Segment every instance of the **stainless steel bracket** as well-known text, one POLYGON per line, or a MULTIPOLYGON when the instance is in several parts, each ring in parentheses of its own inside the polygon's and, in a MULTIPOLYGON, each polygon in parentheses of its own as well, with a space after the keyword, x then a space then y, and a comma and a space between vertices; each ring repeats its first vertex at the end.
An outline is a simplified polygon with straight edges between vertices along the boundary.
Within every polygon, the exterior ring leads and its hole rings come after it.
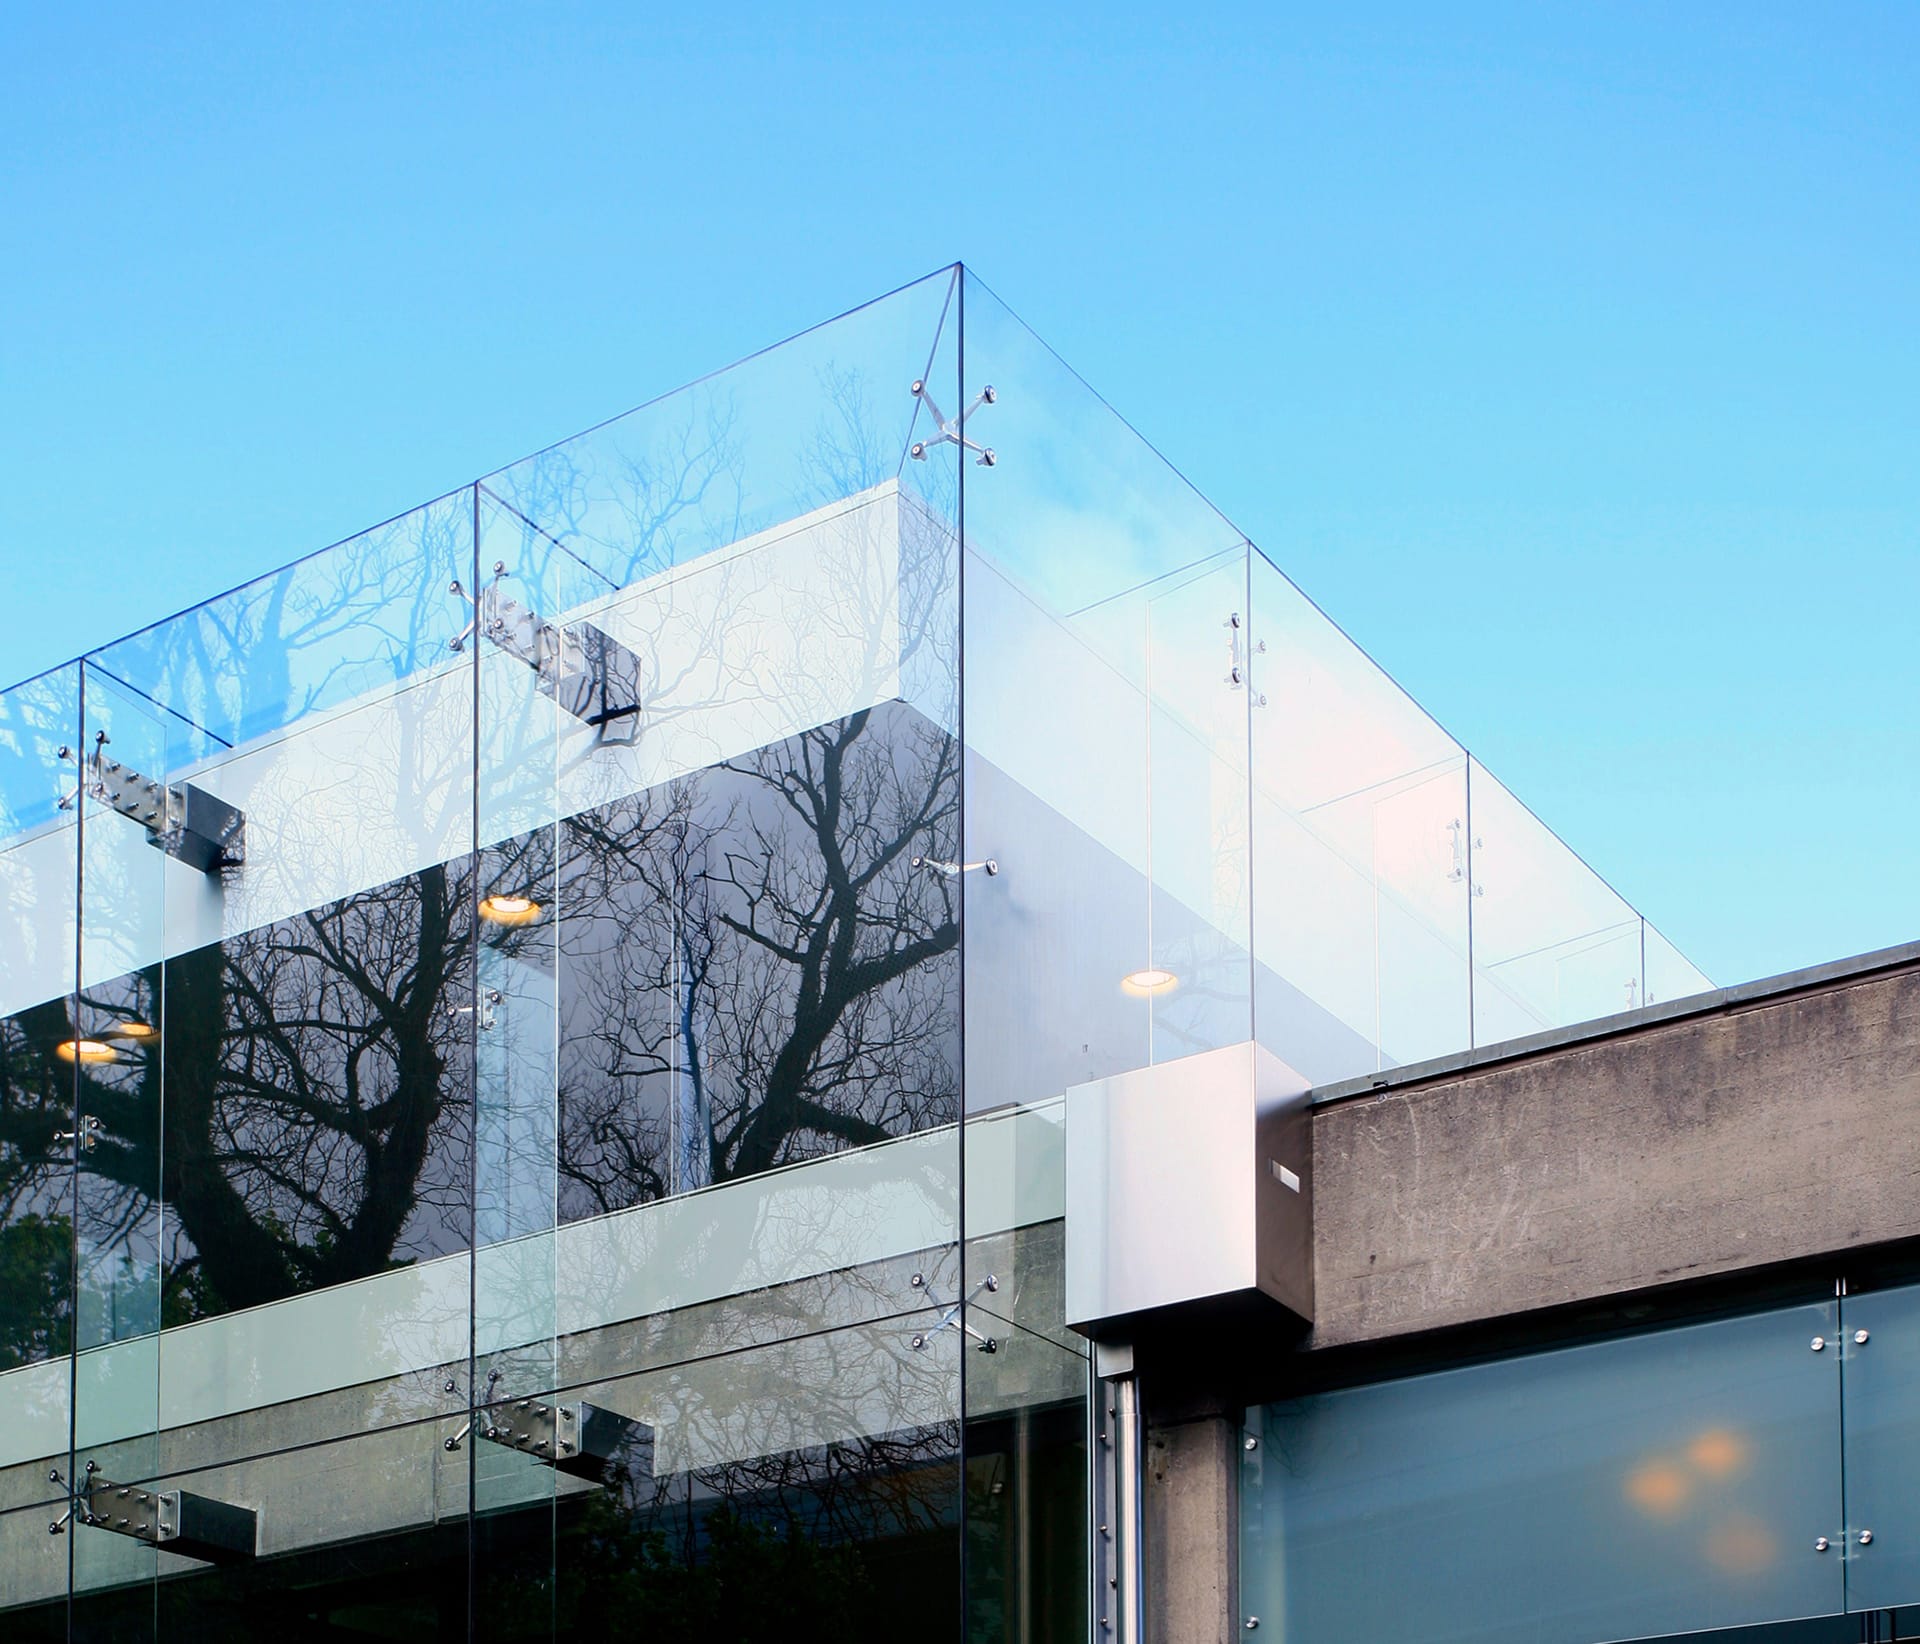
MULTIPOLYGON (((521 1453, 569 1475, 600 1481, 619 1464, 629 1479, 645 1479, 653 1477, 654 1435, 652 1427, 584 1400, 550 1404, 529 1398, 496 1402, 477 1410, 460 1432, 444 1441, 444 1449, 457 1452, 468 1433, 476 1430, 483 1439, 521 1453)), ((489 1393, 497 1376, 489 1378, 489 1393)))
MULTIPOLYGON (((1223 626, 1229 630, 1229 668, 1225 683, 1236 690, 1250 685, 1250 662, 1251 655, 1264 654, 1268 648, 1263 640, 1248 646, 1240 613, 1232 611, 1223 626)), ((1249 698, 1254 707, 1265 707, 1267 700, 1265 693, 1253 692, 1249 698)))
MULTIPOLYGON (((153 1489, 113 1483, 101 1477, 94 1462, 89 1462, 79 1486, 71 1490, 67 1513, 49 1525, 49 1534, 62 1535, 68 1522, 128 1537, 179 1555, 210 1562, 231 1562, 253 1558, 257 1550, 257 1514, 251 1509, 181 1489, 153 1489)), ((50 1474, 52 1482, 65 1482, 56 1467, 50 1474)))
POLYGON ((510 574, 503 560, 495 562, 491 579, 473 596, 455 579, 449 592, 472 607, 467 625, 449 641, 449 650, 460 654, 477 633, 534 670, 541 690, 564 711, 609 738, 608 727, 624 725, 628 734, 618 740, 630 741, 641 712, 641 666, 637 655, 599 628, 583 621, 562 628, 508 594, 502 585, 510 574))
POLYGON ((912 460, 925 461, 930 449, 943 444, 951 444, 976 455, 977 466, 993 467, 998 460, 995 451, 976 442, 965 434, 966 423, 980 408, 997 403, 997 391, 990 385, 986 385, 956 420, 947 418, 933 399, 924 381, 916 378, 909 391, 927 408, 938 430, 932 439, 913 443, 908 450, 912 460))
POLYGON ((996 858, 964 863, 915 855, 909 862, 910 867, 930 872, 945 878, 957 878, 967 873, 984 870, 988 877, 996 877, 1000 871, 1000 866, 996 858))
POLYGON ((966 1319, 965 1310, 976 1303, 982 1295, 997 1292, 998 1284, 996 1276, 988 1274, 963 1301, 943 1304, 933 1296, 924 1275, 915 1272, 910 1279, 910 1287, 923 1293, 934 1306, 945 1308, 938 1321, 928 1329, 913 1336, 909 1345, 916 1351, 925 1351, 933 1336, 950 1329, 957 1329, 968 1339, 976 1343, 978 1351, 987 1354, 997 1353, 999 1346, 997 1338, 983 1334, 966 1319))
POLYGON ((191 867, 208 874, 245 863, 245 813, 188 783, 170 784, 144 775, 106 754, 111 739, 104 729, 96 732, 92 750, 82 759, 69 746, 60 746, 56 756, 77 766, 80 775, 76 787, 58 802, 61 809, 71 811, 83 795, 138 823, 147 831, 149 843, 191 867))

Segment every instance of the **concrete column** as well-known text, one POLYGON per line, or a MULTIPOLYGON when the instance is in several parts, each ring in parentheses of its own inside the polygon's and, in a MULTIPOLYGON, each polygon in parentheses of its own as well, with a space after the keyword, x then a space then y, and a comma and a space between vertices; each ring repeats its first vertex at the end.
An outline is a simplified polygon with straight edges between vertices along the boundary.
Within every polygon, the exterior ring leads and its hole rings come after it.
POLYGON ((1225 1644, 1242 1636, 1238 1604, 1238 1546, 1240 1430, 1239 1411, 1215 1405, 1170 1410, 1157 1421, 1149 1405, 1143 1507, 1146 1644, 1225 1644))

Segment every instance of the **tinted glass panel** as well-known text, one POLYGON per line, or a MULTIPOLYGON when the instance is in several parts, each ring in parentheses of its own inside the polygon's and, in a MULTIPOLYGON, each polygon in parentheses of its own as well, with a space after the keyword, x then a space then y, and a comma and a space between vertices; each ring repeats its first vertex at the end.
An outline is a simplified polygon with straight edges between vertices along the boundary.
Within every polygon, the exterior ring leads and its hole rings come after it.
POLYGON ((1832 1349, 1837 1318, 1831 1303, 1748 1317, 1299 1399, 1260 1410, 1244 1478, 1242 1564, 1245 1609, 1292 1641, 1384 1636, 1415 1640, 1483 1639, 1585 1644, 1836 1613, 1844 1607, 1843 1559, 1816 1546, 1841 1524, 1839 1355, 1832 1349))

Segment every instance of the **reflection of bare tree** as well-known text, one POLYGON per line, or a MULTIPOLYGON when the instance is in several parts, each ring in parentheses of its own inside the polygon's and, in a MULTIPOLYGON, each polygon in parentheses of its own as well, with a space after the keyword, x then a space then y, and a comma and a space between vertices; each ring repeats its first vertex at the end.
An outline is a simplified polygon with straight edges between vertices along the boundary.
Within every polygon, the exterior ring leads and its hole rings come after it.
MULTIPOLYGON (((605 1487, 568 1502, 536 1593, 544 1601, 550 1579, 556 1637, 611 1634, 639 1628, 658 1638, 756 1637, 837 1640, 897 1637, 910 1614, 919 1630, 946 1636, 957 1597, 960 1486, 957 1422, 947 1422, 663 1476, 617 1471, 605 1487)), ((511 1578, 500 1585, 503 1601, 521 1584, 511 1578)))
POLYGON ((236 1308, 361 1276, 465 1243, 468 1193, 465 1019, 453 1014, 464 994, 472 883, 464 871, 435 866, 360 896, 172 961, 167 970, 163 1194, 183 1233, 168 1279, 236 1308))
POLYGON ((561 933, 563 961, 562 1136, 563 1208, 576 1216, 755 1172, 836 1147, 872 1143, 950 1120, 957 1095, 956 894, 952 882, 914 860, 945 860, 957 833, 956 745, 900 704, 857 713, 671 787, 584 814, 567 824, 561 933))
MULTIPOLYGON (((957 1110, 957 885, 911 863, 958 857, 958 751, 950 736, 953 540, 934 532, 883 541, 880 509, 821 547, 847 563, 819 568, 843 595, 816 633, 772 634, 781 607, 747 565, 648 592, 650 615, 692 601, 685 677, 650 673, 648 729, 657 734, 715 705, 761 704, 780 729, 853 706, 829 723, 483 852, 479 883, 553 884, 561 919, 490 945, 547 972, 559 995, 558 1135, 545 1143, 567 1215, 622 1206, 947 1122, 957 1110), (735 574, 762 603, 749 623, 727 597, 735 574), (896 702, 865 709, 890 678, 931 720, 896 702), (933 686, 907 689, 909 663, 933 686)), ((51 1137, 72 1115, 48 1108, 53 1046, 117 1015, 163 1025, 161 1037, 79 1071, 79 1106, 104 1126, 82 1172, 80 1242, 127 1281, 164 1271, 168 1320, 245 1306, 376 1272, 465 1244, 487 1187, 486 1064, 510 1035, 537 1042, 536 990, 509 1004, 495 1042, 478 1038, 470 1009, 491 955, 472 969, 475 875, 461 862, 420 871, 185 955, 16 1019, 0 1070, 0 1196, 18 1253, 47 1236, 66 1159, 47 1165, 51 1137)), ((582 441, 515 469, 509 487, 528 542, 512 573, 549 614, 782 520, 809 497, 837 501, 898 474, 914 403, 902 392, 826 368, 808 405, 818 427, 749 486, 742 412, 718 383, 596 445, 582 441)), ((184 717, 182 762, 400 680, 448 668, 448 577, 472 577, 474 510, 494 519, 491 496, 468 490, 115 647, 110 664, 184 717)), ((251 884, 298 889, 311 856, 337 887, 360 882, 336 812, 294 804, 248 870, 251 884)), ((378 755, 421 790, 395 807, 444 805, 472 748, 403 713, 378 755)), ((537 746, 538 729, 504 730, 485 652, 480 653, 482 790, 493 743, 537 746)), ((495 1140, 524 1166, 538 1151, 510 1133, 495 1140)), ((539 723, 551 707, 530 691, 512 701, 539 723)), ((108 1336, 151 1325, 129 1314, 108 1336)))
POLYGON ((69 1152, 54 1145, 54 1134, 71 1128, 74 1071, 55 1056, 53 1047, 68 1037, 66 1001, 58 1001, 0 1021, 0 1370, 67 1351, 70 1338, 69 1275, 71 1225, 69 1152))
MULTIPOLYGON (((163 1033, 157 1041, 119 1041, 114 1062, 81 1068, 78 1108, 101 1123, 99 1143, 83 1156, 78 1189, 81 1283, 104 1292, 164 1276, 169 1321, 251 1305, 354 1278, 465 1244, 468 1191, 464 1021, 449 1011, 466 989, 471 881, 465 871, 437 866, 342 902, 168 961, 163 1033), (155 1202, 165 1196, 169 1249, 160 1256, 155 1202)), ((6 1038, 37 1075, 9 1060, 4 1132, 19 1132, 19 1159, 45 1161, 70 1108, 29 1099, 56 1061, 52 1047, 74 1035, 65 1001, 18 1018, 6 1038)), ((160 1023, 159 966, 87 993, 80 1003, 80 1035, 106 1034, 120 1020, 160 1023)), ((118 1326, 88 1332, 106 1338, 160 1322, 127 1301, 118 1326)), ((19 1171, 0 1176, 0 1193, 20 1193, 19 1171)))
MULTIPOLYGON (((563 1215, 612 1208, 949 1122, 958 1099, 955 885, 914 860, 949 858, 957 830, 955 744, 900 703, 853 714, 753 755, 572 819, 564 828, 561 906, 560 1160, 563 1215)), ((121 1043, 113 1063, 80 1070, 80 1106, 104 1127, 83 1171, 86 1246, 164 1271, 168 1318, 199 1317, 365 1276, 467 1243, 474 1121, 469 1066, 473 879, 464 867, 438 866, 167 962, 163 1016, 157 966, 85 995, 79 1033, 99 1033, 121 1018, 165 1023, 158 1044, 121 1043), (159 1251, 155 1194, 168 1203, 166 1252, 159 1251)), ((23 1207, 62 1179, 51 1141, 69 1114, 72 1071, 52 1050, 74 1033, 64 1001, 15 1020, 4 1041, 9 1098, 0 1115, 0 1204, 23 1207)), ((541 883, 548 831, 486 853, 488 882, 541 883)), ((509 1002, 482 1043, 482 1076, 514 1035, 541 1035, 509 1002)), ((528 963, 553 941, 550 922, 509 933, 508 951, 528 963)), ((536 1136, 496 1138, 499 1156, 536 1149, 536 1136)), ((130 1309, 107 1337, 142 1322, 130 1309)))
MULTIPOLYGON (((105 654, 107 667, 180 715, 176 735, 188 724, 210 731, 215 743, 231 744, 284 726, 383 682, 409 678, 445 659, 450 624, 446 589, 451 577, 473 580, 472 494, 463 490, 112 645, 105 654)), ((213 743, 187 747, 186 758, 205 753, 213 743)))

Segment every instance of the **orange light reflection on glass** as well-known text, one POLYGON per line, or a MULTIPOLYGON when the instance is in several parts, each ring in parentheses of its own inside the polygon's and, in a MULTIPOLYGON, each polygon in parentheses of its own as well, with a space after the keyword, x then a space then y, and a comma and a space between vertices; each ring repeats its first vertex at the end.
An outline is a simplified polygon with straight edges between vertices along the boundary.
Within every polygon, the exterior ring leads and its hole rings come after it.
POLYGON ((1727 1429, 1712 1429, 1699 1434, 1687 1447, 1687 1458, 1703 1473, 1713 1478, 1725 1477, 1739 1470, 1747 1461, 1747 1446, 1739 1435, 1727 1429))
POLYGON ((1178 985, 1178 978, 1174 973, 1160 968, 1148 967, 1131 973, 1121 979, 1122 991, 1137 997, 1147 997, 1169 992, 1178 985))
POLYGON ((1634 1504, 1649 1514, 1661 1517, 1670 1516, 1684 1506, 1692 1492, 1692 1483, 1683 1470, 1671 1461, 1662 1458, 1646 1462, 1630 1473, 1626 1481, 1627 1494, 1634 1504))
POLYGON ((542 910, 541 904, 529 897, 518 895, 490 894, 481 899, 478 910, 482 918, 494 924, 506 927, 515 927, 527 924, 538 918, 542 910))
POLYGON ((113 1046, 101 1041, 89 1039, 77 1039, 63 1042, 56 1047, 56 1053, 64 1062, 88 1064, 110 1062, 117 1060, 113 1046))

